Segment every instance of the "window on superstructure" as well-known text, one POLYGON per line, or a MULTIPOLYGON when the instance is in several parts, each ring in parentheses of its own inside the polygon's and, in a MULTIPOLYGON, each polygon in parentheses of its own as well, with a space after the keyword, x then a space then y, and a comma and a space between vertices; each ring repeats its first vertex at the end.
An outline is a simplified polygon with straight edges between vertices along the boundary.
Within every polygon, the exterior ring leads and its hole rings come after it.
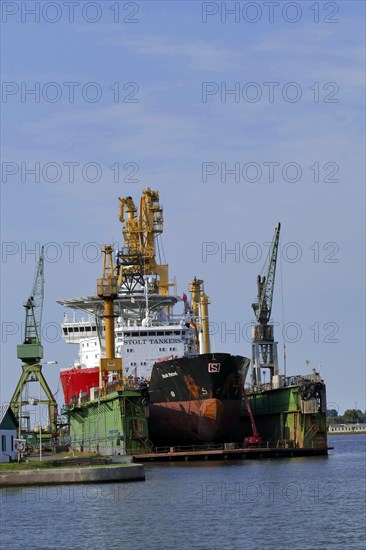
POLYGON ((90 332, 91 331, 91 327, 90 326, 86 326, 88 327, 85 327, 85 331, 90 332))

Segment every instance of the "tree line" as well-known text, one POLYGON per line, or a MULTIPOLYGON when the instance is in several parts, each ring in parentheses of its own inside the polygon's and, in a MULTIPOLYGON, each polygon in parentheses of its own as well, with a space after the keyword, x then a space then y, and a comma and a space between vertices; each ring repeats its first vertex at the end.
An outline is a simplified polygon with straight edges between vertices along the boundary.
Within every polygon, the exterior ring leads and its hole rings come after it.
POLYGON ((326 413, 328 424, 347 424, 366 423, 366 410, 364 413, 359 409, 346 409, 343 415, 339 415, 337 409, 329 409, 326 413))

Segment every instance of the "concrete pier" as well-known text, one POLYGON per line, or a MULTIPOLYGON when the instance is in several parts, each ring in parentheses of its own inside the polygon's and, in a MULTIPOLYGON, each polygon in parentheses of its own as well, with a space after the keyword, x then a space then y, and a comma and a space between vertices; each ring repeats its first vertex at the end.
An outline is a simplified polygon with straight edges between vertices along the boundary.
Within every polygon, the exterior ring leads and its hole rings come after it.
POLYGON ((145 472, 143 464, 116 464, 82 467, 68 467, 41 469, 43 468, 20 471, 22 470, 14 470, 0 473, 0 487, 38 485, 54 485, 59 484, 82 483, 121 482, 141 481, 145 480, 145 472))

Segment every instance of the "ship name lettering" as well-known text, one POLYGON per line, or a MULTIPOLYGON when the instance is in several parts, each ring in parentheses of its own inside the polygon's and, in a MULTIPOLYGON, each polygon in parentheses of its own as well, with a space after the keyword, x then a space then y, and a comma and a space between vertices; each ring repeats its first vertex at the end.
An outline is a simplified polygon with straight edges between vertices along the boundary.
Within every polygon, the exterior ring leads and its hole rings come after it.
POLYGON ((167 344, 180 343, 181 341, 180 339, 176 338, 166 339, 150 338, 149 341, 150 344, 167 344))
POLYGON ((174 372, 170 372, 166 374, 162 374, 162 378, 166 378, 176 376, 178 376, 178 374, 175 370, 174 372))
POLYGON ((178 338, 149 338, 148 340, 142 339, 133 339, 129 338, 124 340, 124 344, 127 345, 125 344, 139 345, 148 343, 151 344, 170 344, 181 343, 181 340, 178 338))

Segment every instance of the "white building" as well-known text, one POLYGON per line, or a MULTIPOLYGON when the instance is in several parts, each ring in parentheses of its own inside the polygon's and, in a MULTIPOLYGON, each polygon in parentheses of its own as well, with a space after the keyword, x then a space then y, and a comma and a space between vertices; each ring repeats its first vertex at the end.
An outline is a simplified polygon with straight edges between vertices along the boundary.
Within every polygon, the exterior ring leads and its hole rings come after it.
POLYGON ((18 422, 12 410, 9 405, 0 405, 0 462, 10 462, 17 459, 17 453, 14 449, 14 441, 17 437, 18 422))
POLYGON ((366 433, 366 424, 330 424, 328 429, 328 433, 330 434, 334 434, 359 433, 366 433))

